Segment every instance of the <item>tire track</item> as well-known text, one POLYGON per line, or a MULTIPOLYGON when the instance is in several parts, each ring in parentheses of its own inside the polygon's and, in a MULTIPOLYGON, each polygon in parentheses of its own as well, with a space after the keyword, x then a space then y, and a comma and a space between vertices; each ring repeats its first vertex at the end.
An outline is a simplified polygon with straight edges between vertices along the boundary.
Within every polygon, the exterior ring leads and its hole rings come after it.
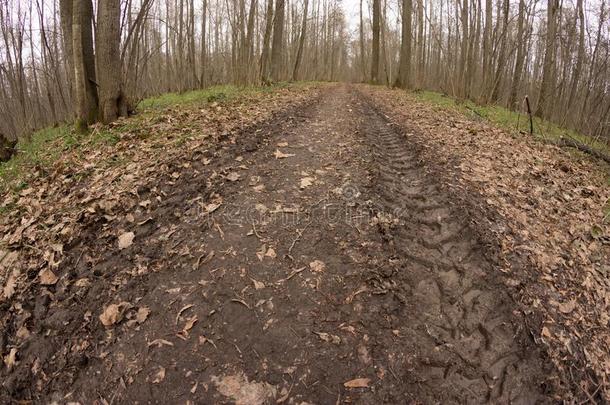
POLYGON ((367 101, 362 107, 362 123, 360 132, 365 136, 372 148, 374 180, 373 193, 378 196, 377 205, 379 211, 394 218, 392 225, 381 228, 388 246, 396 257, 401 258, 403 271, 393 276, 398 284, 409 284, 412 292, 408 299, 415 312, 409 339, 418 347, 419 361, 415 369, 415 375, 402 377, 418 383, 426 394, 419 398, 454 400, 460 402, 491 402, 532 403, 540 399, 541 393, 534 376, 540 375, 536 357, 512 314, 513 306, 510 298, 503 290, 502 285, 494 282, 494 267, 485 257, 484 251, 470 227, 467 218, 455 207, 437 179, 427 172, 425 163, 420 160, 416 148, 367 101))

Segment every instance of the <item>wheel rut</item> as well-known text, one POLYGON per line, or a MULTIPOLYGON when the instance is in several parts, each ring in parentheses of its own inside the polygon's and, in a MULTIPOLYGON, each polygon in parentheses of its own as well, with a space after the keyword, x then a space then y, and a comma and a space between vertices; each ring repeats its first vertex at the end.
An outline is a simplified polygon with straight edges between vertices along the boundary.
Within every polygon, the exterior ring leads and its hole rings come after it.
POLYGON ((118 212, 120 224, 108 223, 114 236, 132 228, 136 235, 132 245, 117 251, 115 236, 99 238, 95 228, 74 242, 63 265, 79 278, 91 277, 91 284, 70 283, 47 313, 27 310, 53 324, 36 329, 28 364, 25 347, 20 352, 21 375, 14 378, 11 391, 0 391, 0 398, 25 399, 37 402, 124 403, 203 403, 278 404, 529 403, 544 402, 542 360, 514 313, 516 307, 500 282, 489 247, 481 243, 467 213, 461 209, 431 163, 422 160, 418 145, 387 119, 367 98, 348 86, 329 86, 309 102, 220 140, 215 148, 191 155, 190 161, 172 168, 170 178, 138 188, 142 201, 134 212, 118 212), (99 314, 112 303, 126 307, 123 317, 110 327, 102 325, 99 314), (48 384, 32 383, 28 373, 39 363, 48 372, 48 384), (139 319, 140 308, 147 308, 145 319, 139 319))
POLYGON ((512 312, 514 308, 512 301, 493 275, 498 271, 486 257, 485 250, 470 227, 468 217, 453 203, 448 193, 444 193, 441 183, 420 159, 415 145, 367 101, 362 104, 361 132, 372 148, 373 166, 372 191, 377 198, 375 205, 381 215, 390 215, 389 225, 382 226, 386 248, 400 261, 403 270, 394 274, 393 282, 409 286, 408 304, 415 312, 408 314, 409 328, 406 332, 418 353, 417 360, 407 379, 419 387, 419 399, 470 402, 534 403, 541 399, 540 389, 536 384, 536 376, 540 374, 539 359, 512 312))

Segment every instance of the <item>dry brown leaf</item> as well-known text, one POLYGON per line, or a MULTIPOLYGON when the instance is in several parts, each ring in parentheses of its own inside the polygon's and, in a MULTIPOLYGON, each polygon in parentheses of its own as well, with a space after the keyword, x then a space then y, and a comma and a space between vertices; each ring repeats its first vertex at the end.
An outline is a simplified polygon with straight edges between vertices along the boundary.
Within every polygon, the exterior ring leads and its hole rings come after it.
POLYGON ((98 317, 104 326, 109 327, 121 321, 123 317, 124 311, 132 305, 126 302, 122 302, 118 304, 112 304, 106 307, 102 314, 98 317))
POLYGON ((274 153, 275 158, 277 159, 281 159, 294 156, 296 155, 292 154, 287 154, 282 152, 278 149, 276 149, 276 150, 274 153))
POLYGON ((136 319, 137 323, 141 324, 142 323, 146 321, 151 311, 150 310, 148 307, 140 307, 137 312, 136 319))
POLYGON ((121 234, 118 239, 118 245, 120 250, 130 247, 133 243, 133 242, 135 235, 133 232, 128 232, 121 234))
POLYGON ((169 346, 173 346, 175 345, 171 342, 164 339, 158 338, 160 339, 156 339, 148 343, 148 347, 155 346, 160 347, 164 345, 169 346))
POLYGON ((211 203, 206 205, 205 208, 206 212, 209 214, 217 210, 222 204, 221 202, 216 202, 218 203, 211 203))
POLYGON ((3 358, 4 363, 9 370, 10 370, 15 366, 16 362, 16 360, 17 348, 11 348, 11 349, 7 355, 3 358))
POLYGON ((185 336, 188 336, 189 332, 193 327, 196 322, 198 321, 198 317, 195 315, 186 320, 185 326, 184 326, 182 331, 185 336))
POLYGON ((326 267, 325 263, 319 260, 315 260, 309 263, 309 265, 310 269, 314 272, 322 272, 324 271, 326 267))
POLYGON ((262 282, 258 281, 254 279, 251 279, 254 285, 254 288, 257 290, 263 289, 265 288, 265 284, 262 282))
POLYGON ((152 383, 157 384, 161 383, 165 378, 166 372, 166 371, 164 367, 159 367, 158 371, 155 374, 152 383))
POLYGON ((191 304, 188 304, 181 308, 176 317, 176 325, 178 325, 179 321, 180 318, 183 313, 187 310, 193 307, 195 305, 191 304))
POLYGON ((366 388, 369 386, 370 380, 369 378, 357 378, 352 380, 351 380, 344 383, 345 388, 366 388))
POLYGON ((19 271, 18 269, 14 269, 10 274, 3 289, 3 296, 6 300, 10 298, 14 295, 16 286, 17 278, 19 275, 19 271))
POLYGON ((315 178, 309 177, 305 177, 300 180, 300 189, 304 189, 312 185, 313 185, 314 179, 315 178))
POLYGON ((266 257, 275 258, 278 256, 273 248, 270 248, 266 251, 265 256, 266 257))
POLYGON ((571 313, 576 307, 577 303, 576 300, 571 300, 566 302, 559 304, 558 308, 562 313, 567 314, 571 313))
POLYGON ((57 277, 53 271, 48 268, 44 268, 46 269, 41 270, 39 274, 39 283, 42 285, 50 286, 51 285, 55 285, 57 282, 59 278, 57 277))
POLYGON ((230 172, 226 177, 226 179, 230 181, 230 182, 234 182, 239 180, 241 176, 236 172, 230 172))

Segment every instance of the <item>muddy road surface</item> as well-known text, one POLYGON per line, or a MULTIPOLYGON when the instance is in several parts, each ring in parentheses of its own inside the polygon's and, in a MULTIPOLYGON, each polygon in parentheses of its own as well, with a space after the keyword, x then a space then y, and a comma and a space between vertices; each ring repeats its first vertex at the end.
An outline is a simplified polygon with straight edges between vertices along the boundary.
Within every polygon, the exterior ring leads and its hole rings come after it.
POLYGON ((408 136, 413 129, 397 127, 365 96, 351 86, 330 87, 302 105, 277 114, 271 120, 243 130, 234 143, 221 139, 217 147, 203 151, 187 164, 177 164, 172 180, 139 188, 140 208, 115 224, 118 241, 97 238, 101 225, 92 225, 80 241, 67 249, 65 262, 76 281, 51 303, 42 295, 30 304, 34 331, 12 373, 3 375, 2 402, 14 399, 108 404, 131 403, 343 404, 418 403, 546 403, 544 383, 547 367, 498 277, 494 245, 482 241, 464 201, 474 197, 455 198, 444 184, 443 168, 420 159, 420 146, 408 136))

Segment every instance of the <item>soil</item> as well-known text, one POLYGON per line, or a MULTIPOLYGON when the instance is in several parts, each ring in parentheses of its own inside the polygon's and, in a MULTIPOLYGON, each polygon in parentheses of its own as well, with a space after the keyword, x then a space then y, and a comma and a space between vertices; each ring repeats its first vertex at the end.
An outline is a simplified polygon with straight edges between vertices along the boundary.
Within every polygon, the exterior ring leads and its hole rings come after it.
POLYGON ((69 246, 63 247, 63 271, 68 275, 53 286, 53 300, 40 288, 24 306, 29 317, 13 315, 7 302, 0 307, 6 325, 0 348, 7 347, 27 322, 28 335, 11 370, 1 369, 0 403, 22 400, 92 403, 226 403, 249 404, 280 403, 534 403, 551 401, 547 382, 553 369, 535 342, 499 271, 500 244, 485 233, 476 196, 458 195, 447 185, 455 171, 422 159, 422 147, 410 130, 392 124, 375 103, 352 87, 337 84, 263 122, 242 129, 236 138, 220 137, 214 148, 198 150, 185 162, 177 162, 167 178, 137 187, 138 210, 116 214, 122 219, 108 224, 101 218, 83 217, 87 229, 69 246), (114 237, 106 236, 108 226, 115 227, 114 237))

